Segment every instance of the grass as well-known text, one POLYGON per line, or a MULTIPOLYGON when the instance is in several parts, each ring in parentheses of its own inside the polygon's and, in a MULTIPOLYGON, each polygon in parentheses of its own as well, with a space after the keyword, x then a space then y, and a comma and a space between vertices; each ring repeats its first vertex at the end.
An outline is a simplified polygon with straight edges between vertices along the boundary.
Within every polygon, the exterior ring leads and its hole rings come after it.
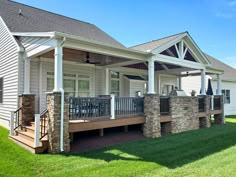
POLYGON ((210 176, 214 177, 221 176, 235 176, 236 174, 236 116, 228 117, 226 124, 221 126, 214 126, 208 129, 203 129, 176 134, 154 139, 145 139, 123 144, 113 146, 93 151, 76 154, 39 155, 34 155, 18 146, 7 138, 9 132, 5 129, 0 127, 0 177, 15 177, 46 176, 50 177, 57 176, 89 176, 93 177, 100 176, 104 177, 121 176, 162 176, 171 177, 194 176, 201 177, 210 176))

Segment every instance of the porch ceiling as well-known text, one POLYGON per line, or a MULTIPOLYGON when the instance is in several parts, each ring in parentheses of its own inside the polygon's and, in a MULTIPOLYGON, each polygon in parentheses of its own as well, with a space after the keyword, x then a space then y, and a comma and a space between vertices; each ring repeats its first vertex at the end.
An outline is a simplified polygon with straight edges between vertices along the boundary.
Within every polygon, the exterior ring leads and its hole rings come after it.
MULTIPOLYGON (((94 64, 99 66, 103 66, 115 64, 128 61, 132 61, 130 59, 126 59, 112 56, 103 55, 89 52, 78 50, 67 48, 63 48, 63 60, 77 62, 77 63, 86 64, 94 64), (87 59, 86 56, 89 55, 89 59, 88 57, 89 63, 86 62, 87 59)), ((41 55, 40 57, 54 59, 54 50, 52 50, 48 52, 41 55)))

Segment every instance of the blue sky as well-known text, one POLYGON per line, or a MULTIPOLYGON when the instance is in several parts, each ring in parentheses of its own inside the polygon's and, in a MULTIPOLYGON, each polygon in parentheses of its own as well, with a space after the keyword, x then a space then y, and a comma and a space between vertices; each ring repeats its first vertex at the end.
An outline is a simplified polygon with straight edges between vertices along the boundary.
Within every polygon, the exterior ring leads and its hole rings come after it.
POLYGON ((20 0, 16 1, 19 2, 46 10, 57 13, 94 24, 109 34, 127 47, 181 32, 188 31, 200 48, 205 52, 219 59, 236 68, 236 0, 121 0, 117 1, 111 0, 69 0, 65 1, 53 0, 20 0))

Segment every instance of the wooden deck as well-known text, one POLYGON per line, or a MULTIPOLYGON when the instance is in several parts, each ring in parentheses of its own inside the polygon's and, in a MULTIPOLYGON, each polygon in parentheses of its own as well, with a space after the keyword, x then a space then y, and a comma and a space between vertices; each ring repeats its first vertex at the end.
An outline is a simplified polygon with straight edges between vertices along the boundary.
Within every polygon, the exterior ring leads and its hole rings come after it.
MULTIPOLYGON (((90 130, 94 130, 99 129, 116 127, 123 126, 139 124, 144 124, 145 122, 145 117, 143 116, 134 116, 136 117, 121 118, 111 119, 105 118, 101 119, 89 120, 70 120, 69 125, 69 131, 70 133, 86 131, 90 130)), ((171 121, 171 117, 167 115, 168 116, 161 116, 161 122, 169 122, 171 121)))
MULTIPOLYGON (((213 115, 222 114, 223 112, 223 110, 210 110, 210 114, 213 115)), ((206 117, 207 116, 206 112, 199 112, 198 115, 198 117, 206 117)))

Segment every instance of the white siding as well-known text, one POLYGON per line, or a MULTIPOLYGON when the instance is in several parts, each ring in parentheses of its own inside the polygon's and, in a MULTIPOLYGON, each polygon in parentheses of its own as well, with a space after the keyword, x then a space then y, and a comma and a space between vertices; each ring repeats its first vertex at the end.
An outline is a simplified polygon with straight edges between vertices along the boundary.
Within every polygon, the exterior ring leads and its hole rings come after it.
POLYGON ((123 79, 123 96, 130 96, 130 81, 125 77, 121 78, 123 79))
POLYGON ((159 77, 160 88, 159 86, 160 90, 160 95, 162 92, 162 87, 165 85, 171 85, 179 87, 178 86, 178 81, 177 76, 171 75, 164 75, 160 74, 159 77))
MULTIPOLYGON (((182 87, 182 88, 186 93, 189 97, 191 94, 192 90, 195 90, 196 91, 196 95, 200 95, 201 83, 201 76, 189 76, 187 77, 182 77, 181 81, 182 87)), ((207 90, 208 78, 209 78, 211 77, 207 76, 206 77, 206 88, 207 90)), ((215 95, 215 90, 214 93, 215 95)))
POLYGON ((95 91, 95 95, 104 95, 105 93, 105 69, 101 69, 95 68, 95 89, 96 87, 95 91))
POLYGON ((31 72, 30 78, 31 82, 30 83, 30 89, 31 93, 35 95, 35 114, 40 113, 39 108, 39 65, 40 63, 36 61, 33 61, 32 59, 31 63, 30 74, 31 72))
POLYGON ((142 96, 146 91, 145 90, 144 84, 145 86, 145 81, 140 81, 130 80, 130 92, 129 96, 133 96, 131 97, 137 96, 136 93, 138 91, 142 92, 141 93, 142 96))
POLYGON ((15 40, 9 31, 0 17, 0 77, 3 77, 3 102, 0 106, 0 125, 1 125, 8 128, 9 126, 10 111, 14 111, 17 109, 18 95, 18 57, 19 59, 18 52, 18 47, 15 40))

